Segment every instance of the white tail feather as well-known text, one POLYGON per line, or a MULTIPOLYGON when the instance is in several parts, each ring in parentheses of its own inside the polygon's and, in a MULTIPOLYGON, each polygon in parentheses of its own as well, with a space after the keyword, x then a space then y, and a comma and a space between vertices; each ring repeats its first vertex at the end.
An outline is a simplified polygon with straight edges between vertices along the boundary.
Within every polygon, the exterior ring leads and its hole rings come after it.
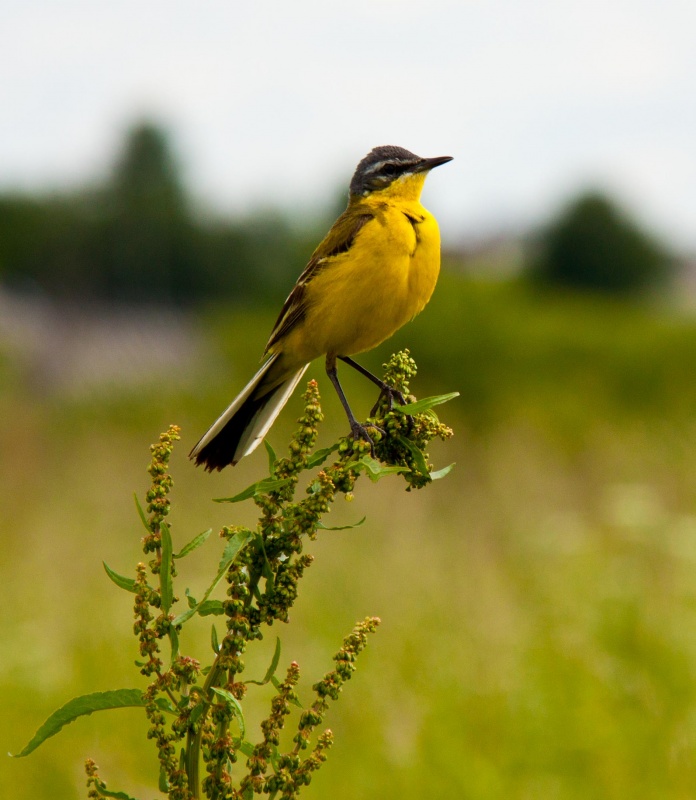
MULTIPOLYGON (((293 392, 309 364, 302 367, 269 393, 268 400, 250 421, 240 439, 230 462, 235 463, 255 449, 268 431, 293 392)), ((202 437, 190 452, 189 457, 195 459, 208 444, 215 439, 249 398, 277 359, 279 354, 273 354, 260 368, 250 381, 202 437)))
POLYGON ((245 456, 253 452, 263 439, 273 424, 295 389, 309 365, 308 363, 292 375, 275 390, 269 400, 260 410, 257 416, 253 418, 240 439, 238 446, 233 457, 235 463, 245 456))

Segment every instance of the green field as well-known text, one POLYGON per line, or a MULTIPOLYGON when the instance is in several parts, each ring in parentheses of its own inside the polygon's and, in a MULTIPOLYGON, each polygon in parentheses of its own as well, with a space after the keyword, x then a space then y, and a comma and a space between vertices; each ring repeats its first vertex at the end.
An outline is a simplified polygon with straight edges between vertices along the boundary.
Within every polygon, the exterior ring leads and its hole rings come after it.
MULTIPOLYGON (((283 642, 281 665, 297 659, 303 674, 301 698, 332 664, 331 657, 356 620, 372 614, 383 618, 352 680, 326 719, 337 741, 306 798, 448 798, 524 800, 676 800, 696 797, 696 320, 661 304, 533 292, 516 284, 486 284, 446 274, 425 313, 362 363, 376 370, 394 349, 409 347, 421 370, 412 387, 419 397, 459 390, 461 397, 442 408, 441 417, 455 429, 455 438, 431 450, 436 467, 458 462, 448 478, 407 495, 398 479, 357 487, 353 503, 340 502, 331 513, 331 525, 368 517, 364 527, 320 535, 289 626, 277 631, 283 642)), ((101 561, 126 574, 142 557, 132 493, 147 490, 148 445, 171 421, 183 426, 183 439, 172 461, 174 547, 206 528, 254 522, 254 506, 217 506, 210 498, 231 495, 265 474, 265 455, 259 451, 238 467, 213 476, 192 469, 185 453, 255 366, 275 315, 216 309, 202 321, 219 350, 196 389, 175 374, 147 390, 80 399, 43 396, 8 358, 0 362, 0 518, 4 612, 0 630, 1 752, 18 752, 50 712, 76 694, 141 684, 134 666, 131 597, 107 581, 101 561)), ((19 800, 85 798, 82 762, 92 756, 110 785, 144 800, 157 796, 156 754, 139 711, 114 711, 79 720, 26 759, 6 761, 0 773, 0 796, 19 800)), ((196 594, 214 571, 222 546, 213 538, 185 563, 183 583, 196 594)), ((341 408, 316 364, 327 417, 320 446, 346 431, 341 408)), ((364 416, 375 398, 359 376, 346 375, 344 384, 357 412, 364 416)), ((181 650, 208 659, 210 622, 206 617, 181 650)), ((270 437, 280 451, 302 406, 295 397, 270 437)), ((268 640, 246 659, 250 678, 263 674, 275 644, 268 640)), ((264 687, 249 704, 250 739, 270 696, 264 687)))

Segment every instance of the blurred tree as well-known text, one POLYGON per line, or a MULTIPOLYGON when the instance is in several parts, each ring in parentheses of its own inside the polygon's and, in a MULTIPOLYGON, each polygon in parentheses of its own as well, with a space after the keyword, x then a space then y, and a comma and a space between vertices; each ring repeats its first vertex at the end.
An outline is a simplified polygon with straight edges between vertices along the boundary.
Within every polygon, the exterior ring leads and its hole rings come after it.
POLYGON ((5 282, 22 288, 37 289, 60 295, 80 293, 94 276, 85 272, 84 263, 89 244, 89 228, 84 223, 84 202, 76 197, 60 197, 38 198, 16 194, 0 197, 0 276, 5 282))
POLYGON ((276 306, 284 300, 309 257, 312 247, 305 244, 302 233, 294 229, 283 216, 276 212, 259 212, 242 220, 213 220, 203 224, 199 230, 201 269, 200 279, 207 295, 234 298, 239 302, 268 303, 276 306))
POLYGON ((579 197, 543 230, 535 242, 528 269, 531 276, 540 283, 617 293, 632 292, 654 285, 668 278, 671 270, 671 259, 663 247, 635 224, 605 196, 597 192, 590 192, 579 197))
POLYGON ((0 278, 7 283, 39 289, 53 296, 130 301, 166 301, 187 305, 200 300, 225 298, 238 304, 268 302, 276 305, 286 296, 322 234, 309 227, 299 228, 278 212, 260 211, 240 219, 202 218, 195 214, 182 180, 180 170, 164 130, 146 120, 130 129, 109 180, 97 188, 60 196, 42 197, 15 194, 0 196, 0 278))
POLYGON ((122 154, 116 164, 112 179, 103 192, 103 208, 102 229, 97 241, 97 259, 102 265, 103 294, 131 299, 154 297, 171 300, 186 300, 195 289, 196 257, 191 216, 177 165, 165 133, 153 124, 143 121, 129 132, 122 154))

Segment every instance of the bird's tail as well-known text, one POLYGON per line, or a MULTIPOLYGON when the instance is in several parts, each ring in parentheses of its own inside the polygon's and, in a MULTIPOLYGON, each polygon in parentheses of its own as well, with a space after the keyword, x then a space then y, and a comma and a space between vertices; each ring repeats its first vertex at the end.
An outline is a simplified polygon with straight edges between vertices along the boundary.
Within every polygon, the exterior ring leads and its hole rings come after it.
POLYGON ((278 379, 275 375, 278 371, 278 354, 273 354, 262 366, 253 378, 205 434, 190 452, 189 457, 195 460, 196 465, 204 465, 207 471, 219 470, 229 465, 235 465, 240 459, 253 451, 263 439, 298 384, 308 365, 303 366, 288 376, 278 379))

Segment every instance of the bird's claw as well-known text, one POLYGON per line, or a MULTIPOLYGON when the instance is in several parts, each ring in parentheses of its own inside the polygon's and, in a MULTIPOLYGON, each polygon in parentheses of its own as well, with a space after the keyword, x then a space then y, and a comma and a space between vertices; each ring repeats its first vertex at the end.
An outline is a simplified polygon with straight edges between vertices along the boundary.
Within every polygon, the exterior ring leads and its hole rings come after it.
MULTIPOLYGON (((395 403, 401 406, 407 405, 408 401, 402 392, 386 385, 381 391, 377 401, 370 413, 371 417, 375 416, 378 410, 380 403, 383 398, 387 397, 389 411, 392 411, 395 403)), ((414 419, 412 415, 407 414, 403 414, 408 426, 408 430, 412 430, 414 426, 414 419)))
POLYGON ((372 458, 375 458, 375 445, 374 441, 368 432, 367 427, 372 428, 377 431, 383 436, 385 435, 385 431, 376 425, 372 424, 365 426, 357 422, 351 423, 351 431, 354 440, 362 440, 366 442, 370 445, 370 453, 372 458))
POLYGON ((378 398, 370 413, 371 417, 375 416, 378 410, 381 400, 386 397, 388 402, 388 407, 390 411, 393 409, 395 399, 398 405, 407 405, 407 400, 401 391, 385 385, 382 389, 378 398))

